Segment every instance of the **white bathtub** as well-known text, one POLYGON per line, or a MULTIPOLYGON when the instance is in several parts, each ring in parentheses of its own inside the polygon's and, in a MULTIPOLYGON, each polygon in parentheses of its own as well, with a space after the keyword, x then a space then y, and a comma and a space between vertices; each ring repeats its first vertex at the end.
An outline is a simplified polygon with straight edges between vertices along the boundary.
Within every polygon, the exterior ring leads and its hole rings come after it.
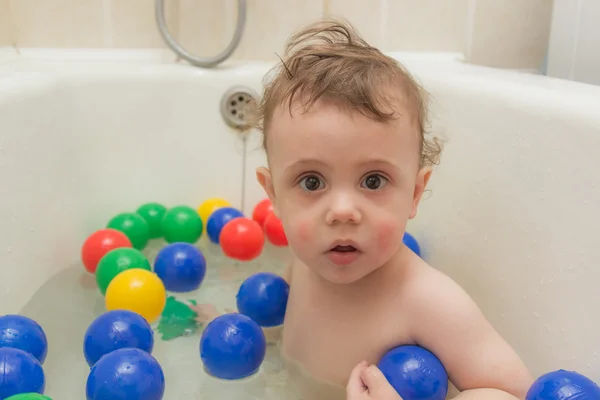
MULTIPOLYGON (((561 368, 575 370, 600 383, 600 318, 596 308, 600 302, 600 222, 600 179, 597 174, 600 157, 600 88, 528 74, 468 66, 448 58, 398 55, 433 95, 432 114, 433 129, 449 139, 441 163, 431 181, 431 195, 425 199, 419 214, 409 227, 421 242, 426 260, 458 281, 473 297, 500 333, 516 348, 535 376, 561 368)), ((212 195, 226 198, 248 213, 264 195, 255 180, 254 168, 264 161, 257 134, 251 133, 245 152, 241 136, 224 123, 218 109, 222 94, 234 85, 245 85, 260 93, 262 76, 271 66, 262 64, 226 66, 210 71, 168 61, 171 57, 149 53, 125 59, 88 52, 57 53, 47 52, 5 58, 0 67, 0 314, 18 313, 43 283, 62 270, 79 263, 80 246, 87 235, 106 224, 107 219, 119 212, 129 211, 148 201, 195 206, 212 195)))

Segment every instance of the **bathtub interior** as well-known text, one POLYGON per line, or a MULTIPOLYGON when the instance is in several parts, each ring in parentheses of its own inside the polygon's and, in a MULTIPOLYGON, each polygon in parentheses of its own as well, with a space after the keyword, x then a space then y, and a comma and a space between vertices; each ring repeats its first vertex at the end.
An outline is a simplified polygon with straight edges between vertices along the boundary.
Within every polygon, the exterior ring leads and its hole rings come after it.
MULTIPOLYGON (((92 279, 80 266, 79 253, 82 240, 118 212, 133 210, 147 201, 194 206, 212 196, 224 197, 248 214, 264 194, 255 179, 254 168, 265 163, 258 132, 242 135, 225 125, 218 110, 221 97, 232 85, 244 85, 260 93, 262 78, 270 65, 244 65, 207 71, 183 65, 97 62, 70 63, 19 60, 0 67, 0 165, 0 180, 5 194, 0 198, 0 274, 1 314, 21 312, 41 322, 49 335, 49 356, 45 364, 48 395, 66 399, 80 398, 88 371, 81 350, 82 335, 92 318, 103 311, 102 300, 92 279)), ((424 259, 456 280, 469 292, 498 331, 512 344, 536 376, 561 368, 575 370, 600 382, 596 345, 600 324, 592 306, 600 299, 596 288, 600 250, 593 243, 599 232, 593 218, 600 202, 600 190, 593 170, 600 151, 600 88, 526 74, 472 67, 456 62, 407 59, 406 64, 432 95, 431 130, 447 138, 446 148, 416 219, 409 226, 424 248, 424 259)), ((239 265, 224 258, 203 239, 198 244, 207 254, 210 272, 201 290, 192 295, 200 301, 214 299, 220 309, 234 306, 235 291, 244 275, 259 270, 281 270, 287 254, 271 247, 256 261, 239 265)), ((197 351, 198 337, 193 335, 168 342, 157 340, 156 357, 165 366, 167 397, 200 392, 205 384, 197 351)), ((284 390, 272 398, 294 398, 282 383, 277 356, 271 353, 265 366, 270 387, 284 390)), ((162 242, 150 244, 146 254, 152 259, 162 242)))

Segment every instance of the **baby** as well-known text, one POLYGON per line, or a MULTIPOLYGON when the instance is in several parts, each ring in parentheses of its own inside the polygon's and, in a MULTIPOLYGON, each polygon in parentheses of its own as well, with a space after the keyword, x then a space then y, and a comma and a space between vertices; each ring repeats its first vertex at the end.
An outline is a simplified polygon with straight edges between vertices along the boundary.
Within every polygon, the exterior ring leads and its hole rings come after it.
POLYGON ((533 380, 528 370, 512 348, 500 337, 464 290, 447 276, 430 266, 404 245, 402 240, 408 220, 416 216, 419 203, 441 151, 440 143, 425 134, 427 105, 425 93, 399 63, 368 44, 346 23, 327 21, 306 28, 290 38, 283 61, 267 85, 259 111, 268 165, 257 170, 257 179, 264 188, 284 226, 293 260, 284 277, 291 284, 281 343, 282 358, 303 400, 368 399, 401 399, 374 364, 389 350, 402 344, 417 344, 434 353, 444 365, 451 381, 460 392, 456 399, 523 399, 533 380))

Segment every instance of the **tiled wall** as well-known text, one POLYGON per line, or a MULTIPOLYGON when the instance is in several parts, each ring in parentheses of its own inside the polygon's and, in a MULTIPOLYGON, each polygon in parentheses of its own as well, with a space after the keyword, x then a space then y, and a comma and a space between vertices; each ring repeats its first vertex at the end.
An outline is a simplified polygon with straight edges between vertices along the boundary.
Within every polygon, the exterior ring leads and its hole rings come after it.
POLYGON ((553 20, 548 56, 548 64, 547 69, 548 75, 565 79, 569 79, 596 85, 600 85, 600 24, 600 0, 556 0, 554 5, 553 20))
MULTIPOLYGON (((341 16, 349 19, 369 41, 388 51, 448 51, 464 53, 469 61, 484 65, 521 68, 539 68, 547 48, 553 0, 248 0, 248 16, 246 29, 240 46, 234 55, 236 59, 274 59, 291 31, 325 15, 341 16)), ((156 28, 154 13, 154 0, 0 0, 0 45, 14 44, 21 47, 164 47, 156 28)), ((221 51, 232 35, 237 16, 235 0, 165 0, 170 30, 183 46, 198 55, 207 56, 221 51)))
POLYGON ((11 21, 9 11, 9 0, 0 0, 0 47, 5 46, 10 44, 12 40, 11 35, 12 30, 10 26, 11 21))

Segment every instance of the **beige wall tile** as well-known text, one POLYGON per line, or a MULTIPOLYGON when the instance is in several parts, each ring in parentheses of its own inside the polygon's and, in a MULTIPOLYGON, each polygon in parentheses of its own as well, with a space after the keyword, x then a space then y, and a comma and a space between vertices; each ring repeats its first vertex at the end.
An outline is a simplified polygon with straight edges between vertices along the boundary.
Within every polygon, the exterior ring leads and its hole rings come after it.
POLYGON ((10 5, 9 0, 0 0, 0 47, 7 46, 12 44, 11 28, 10 5))
POLYGON ((237 16, 237 0, 179 0, 179 30, 178 41, 181 46, 196 56, 201 57, 212 57, 223 51, 232 38, 235 27, 235 23, 237 16))
POLYGON ((387 0, 326 0, 324 6, 325 16, 340 17, 347 19, 359 32, 362 37, 373 46, 380 47, 384 46, 384 25, 382 25, 384 6, 387 0))
POLYGON ((517 68, 539 68, 542 62, 548 46, 553 4, 552 0, 476 0, 471 50, 467 61, 477 64, 496 67, 517 68))
POLYGON ((387 0, 387 9, 385 23, 385 51, 418 51, 463 52, 467 42, 468 0, 387 0))
MULTIPOLYGON (((155 16, 155 0, 106 0, 108 10, 109 20, 107 28, 107 46, 121 48, 151 48, 164 47, 165 45, 157 27, 155 16)), ((170 33, 176 38, 178 34, 179 0, 164 0, 165 16, 170 33)))
POLYGON ((323 0, 248 0, 248 17, 246 29, 239 48, 233 55, 233 59, 256 60, 267 60, 272 61, 277 60, 276 53, 282 55, 285 42, 291 33, 300 28, 321 18, 323 14, 323 0))
POLYGON ((15 28, 15 36, 18 47, 102 47, 104 43, 103 5, 101 0, 11 0, 10 5, 15 28))

